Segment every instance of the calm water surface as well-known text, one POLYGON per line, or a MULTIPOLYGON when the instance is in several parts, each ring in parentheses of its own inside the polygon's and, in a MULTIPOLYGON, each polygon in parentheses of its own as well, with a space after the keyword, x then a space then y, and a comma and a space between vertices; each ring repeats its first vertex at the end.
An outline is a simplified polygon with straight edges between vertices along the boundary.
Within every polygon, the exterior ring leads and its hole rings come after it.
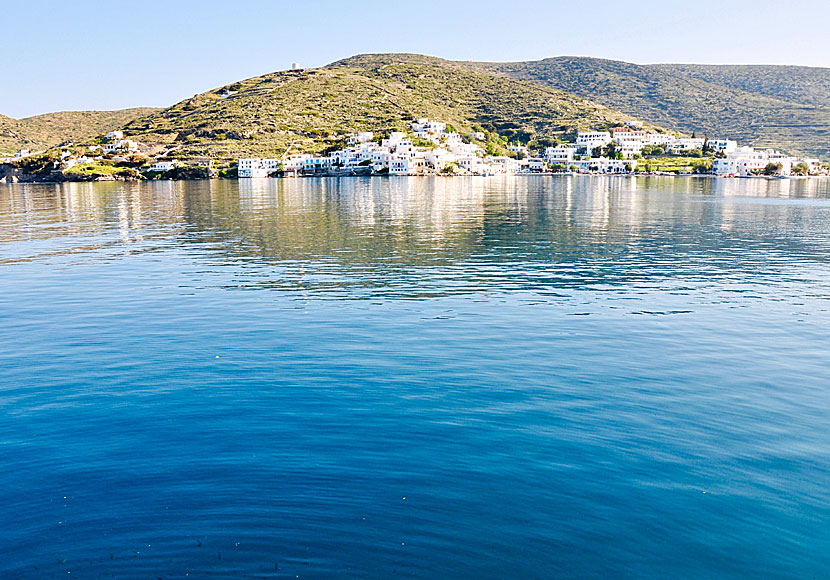
POLYGON ((830 190, 829 181, 530 177, 522 178, 267 180, 186 183, 0 186, 0 578, 224 578, 659 579, 828 578, 830 547, 830 190))

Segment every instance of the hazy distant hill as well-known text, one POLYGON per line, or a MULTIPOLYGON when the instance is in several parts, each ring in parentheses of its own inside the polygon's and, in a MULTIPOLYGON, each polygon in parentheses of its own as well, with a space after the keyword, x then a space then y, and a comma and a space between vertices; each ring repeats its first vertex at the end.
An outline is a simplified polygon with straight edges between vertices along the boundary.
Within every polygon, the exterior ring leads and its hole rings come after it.
POLYGON ((471 68, 551 86, 588 98, 651 122, 712 136, 728 136, 749 144, 773 147, 830 158, 830 69, 822 68, 772 66, 646 65, 583 57, 558 57, 537 61, 506 63, 467 63, 471 68))
POLYGON ((150 114, 159 109, 151 108, 134 108, 114 111, 76 111, 51 113, 17 120, 0 114, 0 152, 11 153, 24 148, 35 150, 45 149, 67 141, 83 140, 120 127, 139 117, 150 114))
POLYGON ((484 71, 473 70, 466 65, 424 56, 397 55, 362 55, 343 60, 320 69, 278 72, 242 81, 201 94, 129 124, 125 130, 140 141, 172 144, 180 156, 201 155, 230 159, 243 155, 280 155, 291 145, 293 151, 318 152, 343 143, 345 136, 361 130, 379 131, 406 128, 407 122, 416 117, 427 117, 446 121, 458 130, 471 131, 475 125, 513 139, 536 140, 542 144, 558 138, 574 138, 577 130, 620 124, 631 117, 580 97, 576 97, 557 89, 484 71))

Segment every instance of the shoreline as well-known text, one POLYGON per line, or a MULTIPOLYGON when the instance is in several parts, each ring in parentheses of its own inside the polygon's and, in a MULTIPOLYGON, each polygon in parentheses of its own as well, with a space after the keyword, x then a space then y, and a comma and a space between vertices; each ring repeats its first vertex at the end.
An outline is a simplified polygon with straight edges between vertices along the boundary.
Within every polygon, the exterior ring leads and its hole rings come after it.
POLYGON ((793 180, 828 179, 829 175, 785 176, 743 176, 699 174, 641 173, 524 173, 489 175, 397 175, 352 175, 348 174, 338 175, 304 175, 288 177, 281 176, 267 177, 221 177, 181 179, 110 179, 56 180, 18 179, 11 181, 0 180, 0 185, 60 185, 70 183, 145 183, 211 181, 232 181, 255 182, 289 179, 364 179, 368 178, 393 179, 431 178, 435 179, 458 178, 474 178, 478 179, 551 177, 555 178, 580 177, 646 178, 650 177, 711 179, 760 180, 772 181, 793 180))

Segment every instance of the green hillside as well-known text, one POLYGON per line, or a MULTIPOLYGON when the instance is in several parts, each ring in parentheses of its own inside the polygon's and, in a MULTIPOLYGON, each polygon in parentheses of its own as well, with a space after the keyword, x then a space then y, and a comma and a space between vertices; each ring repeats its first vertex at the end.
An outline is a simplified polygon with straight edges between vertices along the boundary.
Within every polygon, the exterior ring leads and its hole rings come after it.
POLYGON ((52 113, 21 119, 15 119, 0 115, 0 153, 12 153, 24 148, 36 151, 46 149, 68 141, 80 141, 118 128, 135 119, 152 113, 158 109, 152 108, 134 108, 114 111, 77 111, 52 113))
POLYGON ((826 107, 830 106, 830 68, 771 65, 709 65, 687 64, 648 64, 648 68, 671 74, 687 75, 703 81, 794 103, 800 103, 826 107))
POLYGON ((363 55, 337 62, 320 69, 278 72, 242 81, 201 94, 127 125, 125 131, 139 141, 165 145, 172 155, 184 157, 205 155, 220 159, 231 159, 247 155, 280 155, 290 147, 292 152, 319 152, 343 144, 346 135, 363 130, 382 131, 406 129, 408 121, 419 116, 443 120, 459 131, 471 131, 477 127, 525 142, 533 140, 541 145, 575 137, 576 130, 619 125, 631 117, 580 97, 575 97, 560 90, 496 74, 473 70, 462 64, 416 55, 363 55))
POLYGON ((813 69, 806 67, 718 66, 692 65, 642 65, 585 57, 558 57, 537 61, 509 63, 465 63, 470 68, 555 87, 602 103, 651 122, 711 136, 734 138, 744 143, 830 158, 830 69, 813 69))

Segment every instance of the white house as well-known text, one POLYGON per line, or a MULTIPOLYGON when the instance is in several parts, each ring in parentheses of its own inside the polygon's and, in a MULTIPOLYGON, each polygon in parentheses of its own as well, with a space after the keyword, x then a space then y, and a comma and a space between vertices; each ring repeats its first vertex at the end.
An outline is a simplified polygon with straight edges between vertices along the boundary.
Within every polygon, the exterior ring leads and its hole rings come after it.
POLYGON ((484 164, 482 158, 475 155, 469 155, 471 156, 458 157, 457 162, 458 167, 470 174, 480 174, 485 172, 484 164))
POLYGON ((103 149, 105 153, 113 153, 123 151, 134 151, 138 149, 138 145, 135 141, 120 139, 122 140, 116 140, 105 144, 103 149))
POLYGON ((355 135, 351 136, 348 140, 348 145, 353 146, 365 143, 371 142, 374 138, 374 132, 360 132, 355 135))
POLYGON ((508 145, 507 149, 510 151, 526 158, 530 156, 529 150, 526 146, 516 145, 508 145))
POLYGON ((574 158, 577 149, 572 146, 560 145, 555 147, 550 147, 545 150, 545 159, 548 163, 568 165, 574 158))
POLYGON ((111 141, 122 140, 124 137, 123 131, 117 130, 115 131, 111 131, 107 133, 106 138, 107 140, 111 141))
POLYGON ((171 161, 157 161, 151 165, 149 169, 150 172, 157 172, 161 173, 169 171, 175 169, 175 163, 171 161))
POLYGON ((758 151, 751 147, 740 147, 726 154, 726 158, 716 158, 713 162, 713 173, 720 175, 732 175, 745 176, 750 175, 755 171, 762 171, 769 162, 769 156, 767 152, 762 151, 758 151))
POLYGON ((510 157, 502 156, 497 157, 489 157, 484 159, 487 164, 486 172, 494 174, 513 174, 517 173, 520 167, 520 162, 517 160, 510 157))
POLYGON ((425 153, 425 160, 427 165, 431 166, 435 172, 441 172, 445 167, 451 163, 456 162, 457 156, 447 149, 438 147, 425 153))
POLYGON ((545 167, 545 159, 541 158, 528 158, 527 161, 527 168, 531 171, 535 172, 539 172, 544 171, 545 167))
POLYGON ((243 178, 265 178, 270 176, 278 171, 280 167, 280 160, 276 159, 248 158, 238 160, 238 177, 243 178))
POLYGON ((313 156, 306 154, 295 154, 283 159, 283 166, 286 171, 298 171, 303 169, 305 165, 305 161, 313 156))
POLYGON ((446 132, 446 123, 435 121, 431 121, 428 119, 418 119, 410 123, 411 128, 416 135, 421 138, 438 138, 446 132))
POLYGON ((674 140, 674 142, 670 144, 669 149, 672 153, 682 153, 691 151, 695 149, 702 149, 706 139, 700 138, 680 138, 674 140))
POLYGON ((612 141, 611 134, 607 132, 593 131, 595 132, 579 132, 577 136, 577 144, 580 149, 584 149, 590 153, 590 151, 597 147, 603 147, 612 141))
POLYGON ((736 141, 731 140, 727 139, 713 139, 708 142, 710 148, 716 153, 728 153, 733 151, 737 149, 738 145, 736 141))
POLYGON ((410 175, 410 165, 411 159, 407 156, 394 156, 389 158, 389 175, 410 175))
POLYGON ((333 157, 310 157, 304 160, 304 170, 312 172, 323 171, 329 170, 333 165, 333 157))
POLYGON ((626 160, 610 159, 601 157, 582 160, 576 160, 571 163, 578 171, 592 173, 615 174, 624 174, 628 173, 636 168, 637 164, 637 160, 626 160))

